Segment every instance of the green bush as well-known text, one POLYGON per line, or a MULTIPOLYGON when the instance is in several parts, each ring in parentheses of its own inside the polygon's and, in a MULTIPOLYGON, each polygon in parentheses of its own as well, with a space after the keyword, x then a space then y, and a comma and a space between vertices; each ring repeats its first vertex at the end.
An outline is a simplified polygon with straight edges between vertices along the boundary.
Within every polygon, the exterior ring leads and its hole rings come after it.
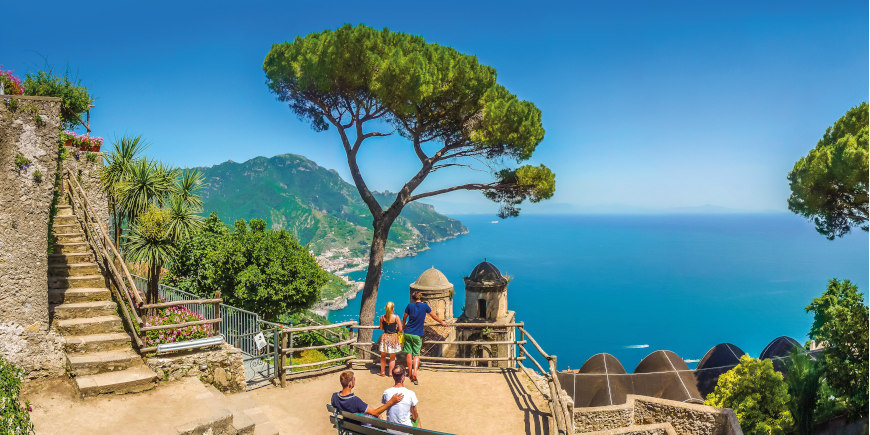
POLYGON ((48 71, 39 71, 35 74, 27 73, 24 83, 25 94, 33 96, 46 96, 62 98, 61 117, 64 128, 71 129, 78 125, 82 114, 87 111, 94 100, 89 94, 86 87, 82 86, 78 78, 70 76, 69 69, 61 76, 56 75, 50 68, 48 71))
POLYGON ((19 400, 20 389, 23 372, 0 356, 0 433, 7 434, 29 434, 34 433, 34 428, 30 420, 29 409, 29 403, 22 406, 19 400))
POLYGON ((312 306, 320 296, 320 290, 328 281, 328 274, 322 270, 306 247, 299 244, 295 237, 284 229, 266 230, 266 222, 257 218, 250 221, 239 220, 235 222, 235 230, 231 232, 226 229, 214 213, 205 223, 205 228, 180 245, 179 252, 170 266, 170 274, 165 281, 182 289, 207 297, 220 290, 225 303, 260 314, 265 320, 276 321, 282 316, 300 312, 312 306))
POLYGON ((745 434, 750 435, 765 435, 786 433, 792 428, 793 420, 789 407, 791 400, 787 386, 780 374, 774 371, 771 360, 754 359, 744 354, 740 359, 740 363, 733 369, 720 376, 713 393, 709 394, 704 404, 711 406, 733 409, 745 434))
POLYGON ((867 415, 870 368, 868 361, 868 342, 870 338, 868 331, 868 308, 864 303, 863 296, 849 280, 840 281, 836 279, 831 279, 825 292, 806 307, 806 311, 814 314, 814 321, 809 334, 809 338, 826 344, 823 356, 824 378, 838 398, 843 399, 848 416, 853 420, 867 415))

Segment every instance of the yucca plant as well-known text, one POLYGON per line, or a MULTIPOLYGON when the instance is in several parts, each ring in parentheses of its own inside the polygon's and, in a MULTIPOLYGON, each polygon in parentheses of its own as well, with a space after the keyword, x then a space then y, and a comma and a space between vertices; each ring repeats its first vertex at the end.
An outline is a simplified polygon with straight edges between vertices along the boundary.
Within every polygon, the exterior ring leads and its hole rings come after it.
MULTIPOLYGON (((169 219, 168 234, 173 243, 177 243, 184 239, 191 237, 197 231, 203 227, 203 218, 196 213, 202 209, 196 209, 187 203, 181 195, 174 194, 170 197, 168 209, 170 218, 169 219)), ((198 199, 198 196, 194 198, 198 199)))
POLYGON ((176 193, 181 199, 185 205, 197 211, 197 213, 201 211, 203 206, 203 202, 198 192, 205 186, 203 174, 195 169, 189 169, 181 172, 177 180, 176 193))
POLYGON ((159 280, 163 265, 168 264, 176 253, 176 241, 171 238, 169 232, 171 218, 169 210, 150 204, 143 212, 138 215, 126 237, 124 248, 125 259, 132 262, 147 263, 148 275, 148 290, 146 294, 146 302, 150 304, 157 302, 159 280))
POLYGON ((159 162, 155 163, 143 157, 134 161, 130 166, 128 176, 118 185, 119 195, 118 205, 126 220, 129 224, 133 224, 137 217, 152 205, 163 206, 172 192, 176 189, 175 177, 177 176, 178 171, 159 162))
POLYGON ((140 153, 144 151, 148 146, 140 136, 134 137, 125 136, 114 140, 112 150, 104 155, 105 163, 100 172, 100 180, 102 188, 107 194, 110 212, 113 219, 115 245, 119 247, 125 216, 122 212, 120 205, 120 192, 119 185, 129 177, 131 168, 140 153))

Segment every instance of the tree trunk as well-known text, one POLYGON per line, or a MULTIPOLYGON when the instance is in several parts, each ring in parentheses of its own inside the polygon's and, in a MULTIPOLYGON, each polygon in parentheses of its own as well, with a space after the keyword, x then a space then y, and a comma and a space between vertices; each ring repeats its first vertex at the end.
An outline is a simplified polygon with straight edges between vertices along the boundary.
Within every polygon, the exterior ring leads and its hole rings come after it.
MULTIPOLYGON (((160 266, 158 264, 157 266, 149 265, 149 277, 148 284, 147 303, 151 304, 156 303, 158 299, 158 291, 160 270, 160 266)), ((150 315, 156 315, 156 310, 152 308, 148 311, 150 315)))
MULTIPOLYGON (((374 221, 373 227, 374 231, 366 277, 361 300, 361 305, 359 319, 360 325, 372 325, 374 320, 374 316, 377 303, 377 294, 382 273, 382 269, 386 243, 390 228, 395 219, 384 218, 374 221)), ((373 331, 370 329, 360 329, 358 337, 358 342, 364 343, 372 341, 373 331)))
POLYGON ((120 213, 113 213, 114 223, 114 241, 116 248, 120 251, 120 247, 121 225, 121 218, 119 217, 120 213))

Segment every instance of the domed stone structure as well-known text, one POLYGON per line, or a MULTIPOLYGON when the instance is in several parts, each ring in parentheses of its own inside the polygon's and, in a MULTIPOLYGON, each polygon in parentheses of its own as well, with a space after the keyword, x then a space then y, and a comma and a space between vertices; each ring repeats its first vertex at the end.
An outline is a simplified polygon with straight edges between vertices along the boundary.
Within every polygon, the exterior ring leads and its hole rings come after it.
MULTIPOLYGON (((453 303, 452 298, 454 293, 454 288, 453 284, 449 282, 444 274, 433 267, 422 273, 414 283, 410 284, 410 290, 409 294, 418 291, 422 293, 422 301, 427 303, 438 317, 446 321, 453 318, 453 303)), ((435 324, 434 320, 427 316, 426 319, 426 324, 435 324)))
MULTIPOLYGON (((508 310, 507 301, 507 289, 508 281, 495 266, 485 260, 474 268, 469 276, 464 278, 465 286, 465 300, 464 311, 456 323, 492 323, 493 327, 483 328, 461 328, 456 330, 457 341, 511 341, 515 339, 513 327, 498 327, 502 325, 513 323, 515 318, 515 313, 508 310)), ((502 358, 506 359, 514 356, 515 351, 513 346, 502 344, 481 344, 477 345, 458 345, 458 353, 464 357, 487 358, 502 358)), ((479 365, 495 367, 512 367, 511 362, 506 361, 497 361, 483 362, 479 365)))
POLYGON ((494 321, 507 315, 507 290, 508 281, 495 266, 485 260, 477 265, 469 276, 464 278, 466 288, 465 307, 464 316, 475 321, 494 321))
POLYGON ((507 285, 507 281, 496 266, 495 266, 485 260, 477 265, 473 270, 467 279, 468 280, 479 283, 485 283, 493 285, 507 285))

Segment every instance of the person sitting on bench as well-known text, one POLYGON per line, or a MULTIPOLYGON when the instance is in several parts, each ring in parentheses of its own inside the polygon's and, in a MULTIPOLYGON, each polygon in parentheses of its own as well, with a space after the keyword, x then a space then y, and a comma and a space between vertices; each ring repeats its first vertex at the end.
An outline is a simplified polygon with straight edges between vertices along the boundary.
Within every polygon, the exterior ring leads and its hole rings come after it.
POLYGON ((404 386, 406 371, 402 366, 396 366, 391 373, 395 382, 394 386, 385 390, 382 397, 382 403, 391 403, 393 398, 403 394, 404 399, 388 410, 386 419, 388 422, 421 428, 420 420, 417 408, 418 403, 418 399, 415 393, 404 386), (386 399, 391 396, 390 400, 386 399))
POLYGON ((340 382, 342 386, 342 390, 333 394, 331 400, 331 405, 336 408, 339 412, 344 411, 361 414, 367 414, 378 417, 385 411, 395 404, 399 402, 404 398, 404 394, 394 394, 391 398, 378 408, 373 408, 369 406, 362 400, 354 395, 352 390, 355 386, 355 377, 353 371, 345 371, 340 374, 340 382))

